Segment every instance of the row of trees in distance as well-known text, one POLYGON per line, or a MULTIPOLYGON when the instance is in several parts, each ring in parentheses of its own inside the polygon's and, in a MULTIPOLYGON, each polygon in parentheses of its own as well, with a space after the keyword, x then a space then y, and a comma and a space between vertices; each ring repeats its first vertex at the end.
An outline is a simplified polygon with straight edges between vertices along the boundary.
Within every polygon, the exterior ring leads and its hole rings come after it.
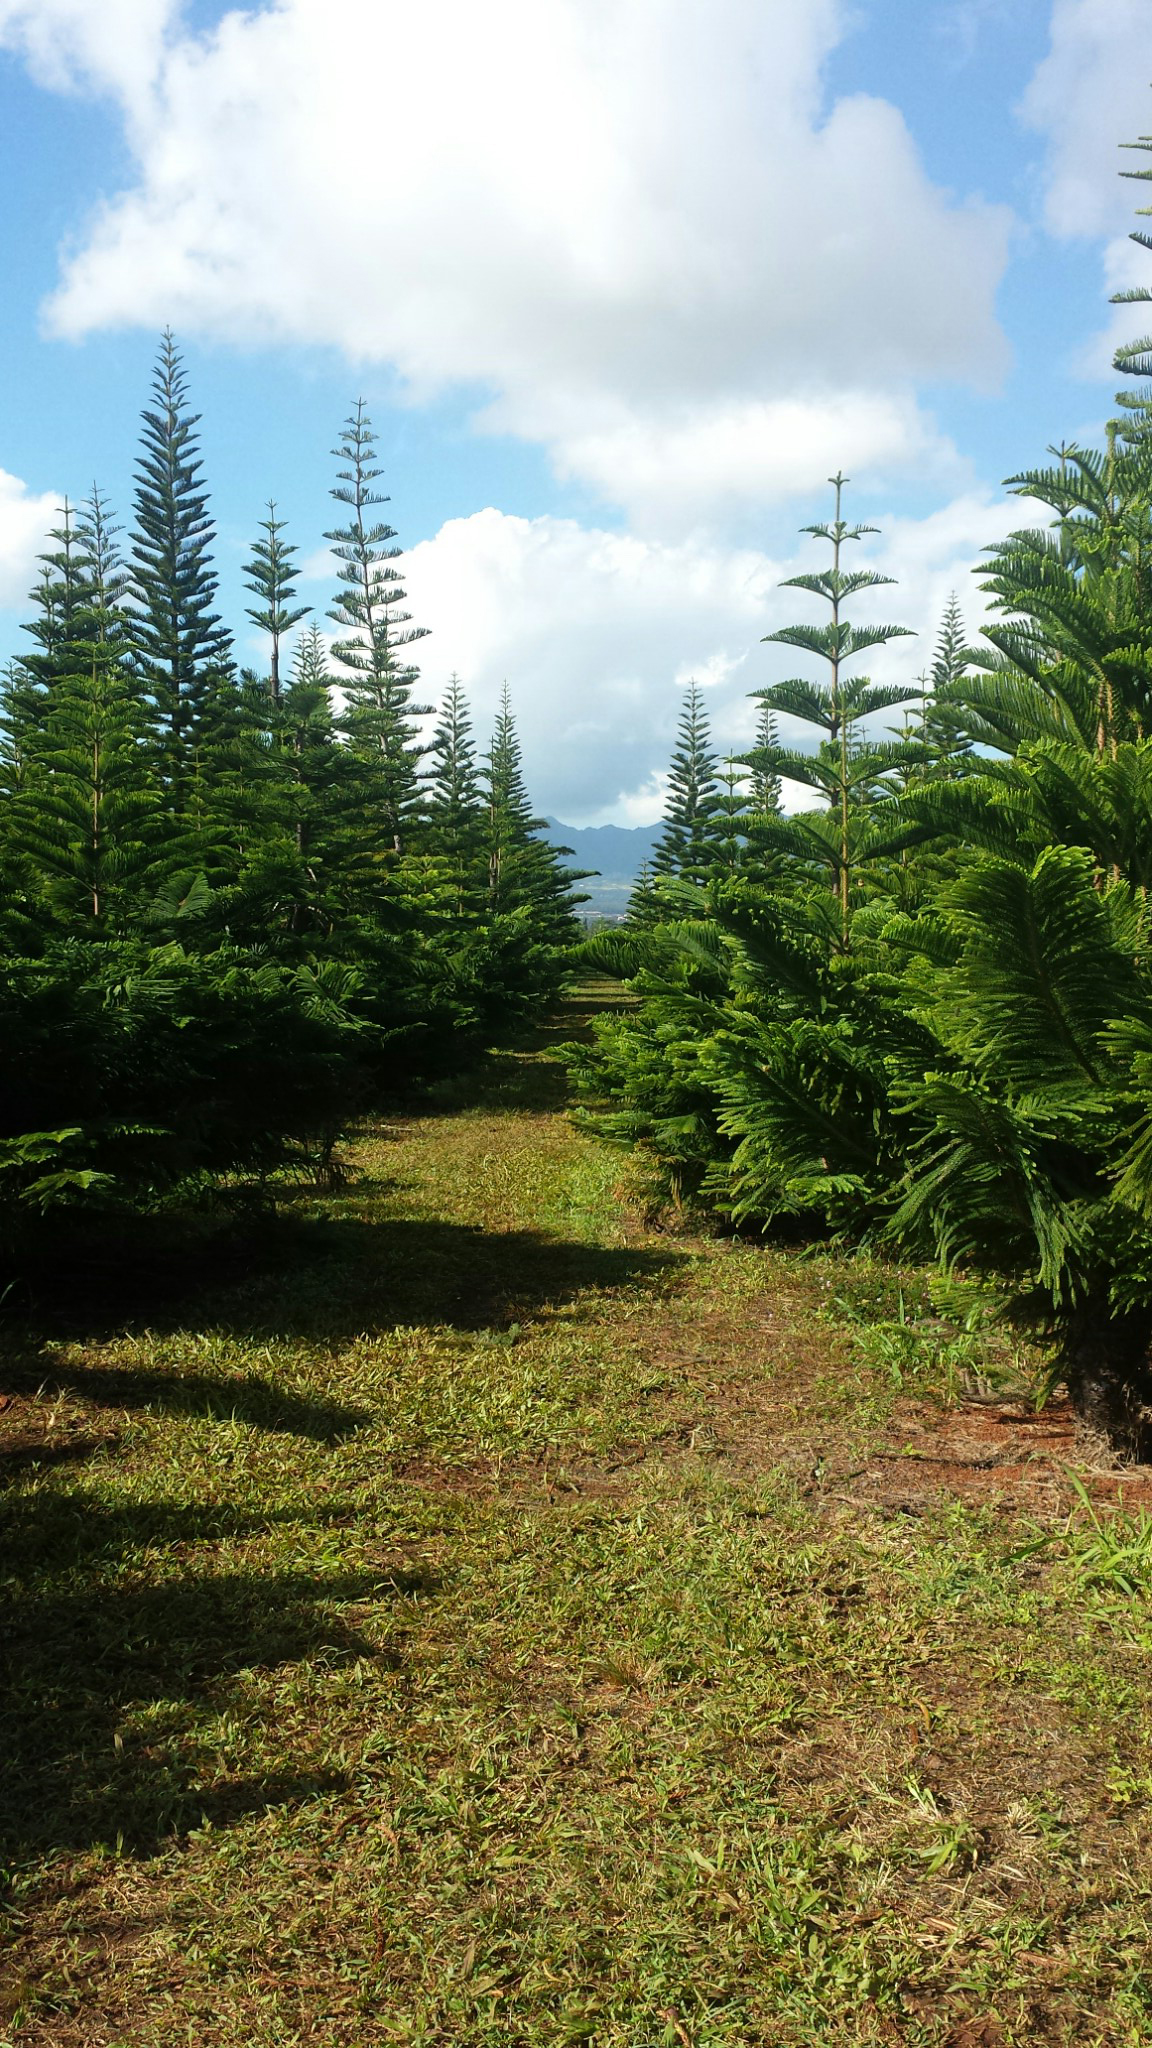
POLYGON ((481 758, 459 681, 450 681, 429 743, 413 651, 422 634, 408 615, 394 529, 384 522, 371 423, 360 403, 340 435, 331 544, 337 565, 333 646, 297 600, 296 550, 271 504, 245 566, 251 619, 267 640, 267 673, 242 669, 218 611, 212 522, 184 371, 170 334, 164 338, 143 423, 131 530, 123 536, 98 488, 77 511, 66 503, 42 560, 25 651, 9 664, 0 688, 0 967, 0 1211, 12 1233, 37 1210, 67 1202, 151 1201, 172 1187, 328 1156, 340 1124, 381 1091, 420 1083, 466 1060, 500 1027, 553 1001, 577 927, 574 879, 533 818, 508 698, 481 758))

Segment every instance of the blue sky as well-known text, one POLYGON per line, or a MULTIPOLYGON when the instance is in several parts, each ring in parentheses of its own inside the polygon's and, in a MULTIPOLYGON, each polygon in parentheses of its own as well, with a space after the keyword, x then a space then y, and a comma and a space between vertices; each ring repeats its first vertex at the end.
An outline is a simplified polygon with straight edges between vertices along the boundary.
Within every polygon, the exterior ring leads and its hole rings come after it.
POLYGON ((799 562, 796 528, 823 511, 826 474, 841 461, 854 477, 854 511, 885 527, 873 555, 902 585, 885 602, 923 636, 892 657, 916 665, 950 587, 978 617, 971 565, 1012 520, 998 483, 1062 436, 1094 434, 1110 408, 1107 285, 1142 276, 1125 237, 1136 189, 1117 180, 1119 142, 1152 128, 1152 11, 1140 0, 719 0, 690 0, 495 0, 482 14, 458 0, 285 0, 241 15, 207 0, 0 0, 0 660, 19 649, 20 601, 52 503, 97 479, 126 516, 136 429, 159 329, 170 320, 186 354, 216 513, 224 608, 250 661, 261 653, 244 624, 240 565, 267 496, 275 496, 311 571, 301 594, 323 613, 331 580, 323 549, 334 438, 354 396, 368 399, 420 623, 428 693, 458 667, 484 726, 506 675, 517 704, 537 801, 575 823, 652 816, 683 683, 694 673, 708 685, 718 739, 738 745, 754 716, 746 693, 779 673, 779 654, 759 643, 797 604, 775 587, 799 562))

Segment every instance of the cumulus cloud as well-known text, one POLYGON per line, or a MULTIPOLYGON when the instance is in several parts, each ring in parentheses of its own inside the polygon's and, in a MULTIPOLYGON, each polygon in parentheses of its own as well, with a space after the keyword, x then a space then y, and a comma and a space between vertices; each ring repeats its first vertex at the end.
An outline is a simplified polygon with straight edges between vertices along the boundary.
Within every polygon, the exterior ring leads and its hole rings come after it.
MULTIPOLYGON (((797 657, 784 648, 761 646, 762 637, 784 623, 818 614, 801 592, 779 589, 781 579, 819 560, 818 544, 800 542, 794 558, 692 540, 672 543, 588 528, 568 519, 511 517, 492 508, 447 524, 404 558, 413 614, 436 635, 421 648, 426 689, 457 669, 468 687, 481 735, 489 728, 505 680, 513 693, 533 795, 544 809, 574 825, 614 818, 645 823, 662 811, 661 772, 671 749, 684 686, 692 676, 705 685, 714 737, 722 750, 740 750, 752 737, 757 710, 748 693, 792 672, 797 657)), ((913 626, 919 638, 897 643, 877 659, 877 677, 911 683, 924 668, 948 593, 957 590, 974 636, 983 602, 971 571, 983 547, 1028 518, 1017 500, 1005 505, 975 493, 959 497, 925 520, 893 520, 861 556, 900 584, 855 607, 859 613, 913 626)))
MULTIPOLYGON (((908 681, 924 668, 942 605, 956 587, 975 627, 980 604, 970 572, 982 546, 1022 516, 963 487, 959 462, 917 396, 928 381, 994 382, 1006 356, 993 304, 1012 225, 1006 211, 943 192, 929 180, 898 110, 874 96, 827 99, 823 69, 849 18, 850 0, 674 0, 421 0, 266 0, 195 35, 172 0, 0 0, 0 46, 19 51, 46 87, 115 96, 136 168, 127 190, 103 198, 67 254, 48 317, 61 335, 160 323, 242 345, 321 344, 397 370, 415 404, 461 389, 473 397, 478 430, 519 436, 547 448, 560 475, 589 485, 629 513, 631 532, 487 510, 449 523, 405 558, 413 614, 436 635, 419 649, 430 693, 458 668, 485 733, 505 678, 512 688, 536 801, 572 823, 656 816, 685 682, 704 683, 720 748, 742 748, 755 725, 748 692, 789 672, 793 658, 761 637, 807 609, 779 580, 820 557, 808 542, 778 554, 726 544, 725 515, 814 488, 843 465, 875 501, 889 477, 935 478, 951 500, 933 519, 890 523, 867 557, 902 583, 874 606, 922 635, 884 653, 883 675, 908 681)), ((27 537, 13 587, 19 594, 53 508, 11 481, 27 537)), ((1057 96, 1037 80, 1033 116, 1055 132, 1057 96)), ((0 477, 0 580, 5 574, 8 500, 0 477)))
POLYGON ((62 92, 96 91, 116 94, 130 115, 143 112, 152 95, 163 62, 167 40, 179 17, 179 0, 101 0, 98 8, 89 0, 0 0, 0 46, 22 54, 37 81, 51 90, 62 92))
POLYGON ((675 726, 683 684, 691 673, 709 676, 726 711, 754 681, 738 683, 783 565, 758 552, 650 541, 551 517, 523 519, 491 509, 451 522, 404 558, 414 615, 435 631, 423 650, 425 683, 455 668, 466 681, 481 732, 490 726, 505 679, 512 693, 536 802, 572 824, 619 809, 621 800, 651 789, 654 764, 662 764, 675 726))
MULTIPOLYGON (((1026 122, 1046 138, 1042 199, 1044 226, 1058 239, 1107 238, 1102 260, 1107 293, 1152 285, 1152 259, 1129 239, 1136 208, 1148 202, 1149 189, 1120 176, 1120 172, 1152 167, 1152 158, 1120 147, 1152 133, 1152 45, 1147 0, 1054 0, 1049 50, 1030 83, 1020 109, 1026 122)), ((1116 346, 1146 331, 1149 323, 1137 309, 1118 308, 1079 355, 1078 368, 1088 378, 1107 378, 1116 346)))
POLYGON ((49 318, 67 336, 124 323, 164 323, 241 342, 321 343, 395 366, 416 400, 460 386, 477 392, 487 425, 545 444, 561 470, 646 515, 656 505, 694 521, 713 504, 807 486, 850 361, 859 439, 876 474, 948 458, 912 395, 921 379, 995 380, 1006 358, 993 300, 1007 254, 1007 212, 947 195, 929 181, 899 111, 874 96, 825 100, 822 69, 844 28, 848 0, 660 0, 421 0, 287 0, 227 17, 207 36, 189 34, 165 0, 119 0, 98 12, 79 0, 0 0, 0 35, 26 49, 42 77, 91 78, 123 97, 138 174, 130 189, 104 200, 66 264, 49 318))
POLYGON ((832 472, 841 467, 877 487, 890 477, 915 471, 945 483, 957 476, 962 466, 953 446, 910 396, 858 389, 822 394, 798 393, 784 398, 680 407, 658 415, 616 404, 594 423, 588 419, 556 442, 559 474, 594 484, 604 496, 623 506, 636 527, 647 533, 686 532, 710 517, 816 490, 832 472))
POLYGON ((23 603, 36 578, 36 556, 44 549, 47 532, 57 521, 61 499, 54 493, 33 494, 22 480, 0 468, 0 607, 15 607, 23 603))
POLYGON ((1047 151, 1043 192, 1044 220, 1049 232, 1060 237, 1108 235, 1128 220, 1140 189, 1118 178, 1120 170, 1138 168, 1145 159, 1120 153, 1118 145, 1152 132, 1152 47, 1147 0, 1054 0, 1048 53, 1031 80, 1021 107, 1025 121, 1046 137, 1047 151))

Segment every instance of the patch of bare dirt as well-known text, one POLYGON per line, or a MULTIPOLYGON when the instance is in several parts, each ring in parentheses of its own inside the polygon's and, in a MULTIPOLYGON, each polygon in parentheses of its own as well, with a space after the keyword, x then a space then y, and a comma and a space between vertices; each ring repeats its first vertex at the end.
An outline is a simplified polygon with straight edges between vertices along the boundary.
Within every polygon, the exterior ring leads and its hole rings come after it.
MULTIPOLYGON (((1067 1398, 1056 1398, 1039 1410, 1017 1398, 964 1398, 952 1407, 934 1401, 899 1399, 873 1432, 860 1425, 836 1383, 853 1384, 844 1338, 778 1297, 771 1315, 749 1305, 712 1307, 687 1328, 671 1319, 636 1333, 654 1367, 666 1372, 682 1411, 687 1391, 699 1402, 691 1417, 603 1465, 603 1474, 690 1454, 710 1458, 750 1478, 771 1471, 785 1472, 801 1490, 893 1512, 922 1512, 937 1502, 958 1498, 1038 1515, 1066 1512, 1074 1494, 1072 1472, 1096 1500, 1152 1509, 1152 1466, 1128 1466, 1113 1458, 1106 1443, 1086 1433, 1067 1398)), ((572 1475, 589 1491, 593 1475, 579 1467, 572 1475)))
POLYGON ((930 1404, 899 1403, 882 1435, 867 1450, 867 1463, 850 1477, 853 1494, 880 1504, 928 1505, 935 1500, 953 1497, 1039 1513, 1064 1512, 1073 1496, 1072 1472, 1094 1498, 1137 1506, 1152 1504, 1152 1468, 1122 1466, 1096 1439, 1088 1440, 1070 1403, 1061 1398, 1039 1412, 1018 1403, 963 1402, 951 1410, 930 1404))

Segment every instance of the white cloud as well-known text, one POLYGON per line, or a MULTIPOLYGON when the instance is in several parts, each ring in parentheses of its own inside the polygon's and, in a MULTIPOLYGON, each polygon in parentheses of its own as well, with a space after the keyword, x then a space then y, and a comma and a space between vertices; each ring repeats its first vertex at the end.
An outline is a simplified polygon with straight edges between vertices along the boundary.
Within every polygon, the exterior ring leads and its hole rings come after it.
POLYGON ((321 343, 395 366, 417 400, 454 386, 474 389, 488 424, 547 445, 561 471, 681 530, 713 507, 807 485, 836 414, 848 359, 863 456, 875 475, 942 457, 912 395, 920 379, 994 380, 1006 356, 992 301, 1007 253, 1007 212, 954 199, 930 184, 899 111, 873 96, 824 103, 822 68, 844 28, 848 0, 609 0, 428 0, 290 0, 226 17, 209 36, 188 35, 165 0, 117 0, 113 11, 76 0, 0 0, 0 36, 31 53, 41 78, 91 79, 122 94, 137 182, 100 206, 65 268, 49 317, 67 336, 124 323, 164 324, 247 343, 321 343))
POLYGON ((968 65, 977 55, 981 39, 988 25, 999 22, 1019 0, 943 0, 938 9, 933 26, 954 66, 968 65))
POLYGON ((167 40, 179 15, 179 0, 90 0, 0 0, 0 48, 15 51, 24 57, 34 78, 49 89, 63 92, 93 90, 116 94, 130 113, 143 111, 153 93, 163 62, 167 40))
POLYGON ((0 607, 22 606, 37 576, 37 555, 45 549, 45 538, 50 528, 58 523, 61 499, 54 493, 32 494, 20 479, 0 469, 0 607))
MULTIPOLYGON (((1152 19, 1147 0, 1053 0, 1049 51, 1031 80, 1020 109, 1026 122, 1045 136, 1047 145, 1042 194, 1044 222, 1049 232, 1060 239, 1108 237, 1102 259, 1107 294, 1135 287, 1152 287, 1152 258, 1130 240, 1136 210, 1152 200, 1150 187, 1121 176, 1122 172, 1152 169, 1152 155, 1121 147, 1152 133, 1152 19)), ((1152 322, 1137 309, 1120 307, 1078 355, 1078 368, 1089 379, 1108 378, 1116 346, 1147 331, 1152 322)))
MULTIPOLYGON (((819 544, 803 541, 791 560, 695 540, 677 543, 644 540, 550 517, 527 520, 489 510, 451 522, 404 558, 412 614, 436 633, 421 649, 424 690, 434 693, 453 668, 466 681, 481 738, 487 733, 505 680, 512 693, 535 802, 567 822, 646 822, 660 813, 662 782, 687 680, 694 676, 706 686, 713 733, 721 750, 740 750, 752 736, 757 711, 748 693, 792 672, 798 657, 785 648, 759 644, 776 626, 818 613, 803 593, 778 588, 782 578, 819 562, 819 544)), ((860 559, 899 579, 898 589, 880 591, 857 613, 911 625, 921 637, 898 643, 877 660, 876 677, 910 683, 927 665, 935 632, 950 591, 957 590, 974 637, 984 604, 971 571, 983 546, 1028 520, 1028 508, 972 493, 923 520, 882 521, 887 531, 860 547, 860 559)))
POLYGON ((877 487, 890 475, 913 472, 948 482, 962 469, 957 453, 910 397, 856 389, 822 395, 800 394, 785 398, 687 406, 659 416, 618 406, 596 427, 582 424, 559 443, 557 465, 561 475, 590 482, 627 510, 636 526, 647 533, 683 532, 711 514, 811 492, 839 467, 877 487))
POLYGON ((702 674, 723 663, 729 680, 716 698, 740 705, 748 654, 783 566, 756 552, 647 541, 550 517, 528 520, 489 510, 451 522, 404 558, 411 609, 436 635, 423 649, 425 686, 456 668, 467 684, 481 734, 489 729, 505 679, 511 687, 535 802, 572 823, 628 806, 666 764, 686 672, 702 674))
POLYGON ((1031 80, 1021 107, 1026 122, 1047 137, 1047 156, 1043 196, 1045 222, 1050 232, 1061 237, 1108 235, 1127 220, 1140 200, 1141 187, 1119 179, 1120 170, 1145 167, 1152 159, 1121 151, 1119 146, 1152 132, 1152 19, 1147 0, 1053 0, 1049 51, 1031 80))

